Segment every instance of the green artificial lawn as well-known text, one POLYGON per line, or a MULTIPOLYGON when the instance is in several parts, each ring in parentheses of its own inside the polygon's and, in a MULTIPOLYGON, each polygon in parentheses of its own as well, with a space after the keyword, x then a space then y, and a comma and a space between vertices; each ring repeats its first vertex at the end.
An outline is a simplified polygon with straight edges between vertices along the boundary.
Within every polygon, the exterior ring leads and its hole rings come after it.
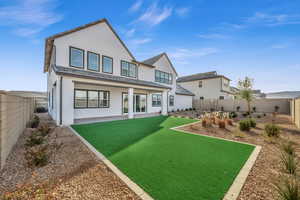
POLYGON ((221 200, 253 150, 254 146, 201 136, 183 133, 178 131, 170 130, 170 128, 193 122, 195 120, 160 116, 158 117, 144 118, 98 123, 83 125, 73 125, 72 127, 100 152, 104 154, 111 161, 124 173, 155 199, 166 200, 175 200, 179 199, 192 200, 221 200))

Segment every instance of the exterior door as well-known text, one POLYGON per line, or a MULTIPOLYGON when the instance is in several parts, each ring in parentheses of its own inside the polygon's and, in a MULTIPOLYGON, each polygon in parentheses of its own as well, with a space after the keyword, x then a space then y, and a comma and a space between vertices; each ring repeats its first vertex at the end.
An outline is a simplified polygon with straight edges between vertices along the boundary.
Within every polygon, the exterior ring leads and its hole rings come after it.
MULTIPOLYGON (((133 99, 133 112, 136 113, 144 113, 146 112, 147 102, 147 96, 143 94, 134 94, 133 99)), ((127 93, 123 93, 122 96, 122 109, 124 114, 127 114, 128 112, 128 95, 127 93)))

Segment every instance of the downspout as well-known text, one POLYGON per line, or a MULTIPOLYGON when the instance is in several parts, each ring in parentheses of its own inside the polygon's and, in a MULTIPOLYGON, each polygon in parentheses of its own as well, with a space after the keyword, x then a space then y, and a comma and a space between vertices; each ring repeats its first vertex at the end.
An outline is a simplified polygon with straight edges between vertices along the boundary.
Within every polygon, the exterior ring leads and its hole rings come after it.
POLYGON ((62 88, 63 78, 61 75, 60 80, 60 123, 58 124, 62 125, 62 88))

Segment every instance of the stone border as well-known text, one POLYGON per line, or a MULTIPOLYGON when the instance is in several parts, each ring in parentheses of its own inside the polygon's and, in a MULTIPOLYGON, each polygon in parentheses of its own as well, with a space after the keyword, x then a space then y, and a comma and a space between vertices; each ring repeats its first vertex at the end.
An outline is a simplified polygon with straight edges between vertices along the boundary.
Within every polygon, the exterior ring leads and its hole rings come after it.
POLYGON ((183 127, 188 126, 194 124, 199 123, 199 121, 195 122, 176 127, 171 128, 171 129, 176 131, 185 133, 195 135, 212 138, 222 140, 233 142, 250 145, 255 147, 255 148, 242 168, 239 173, 236 177, 229 189, 223 198, 223 200, 235 200, 237 199, 248 176, 251 170, 254 165, 257 158, 262 147, 260 146, 244 142, 237 141, 223 138, 220 138, 212 136, 198 134, 191 132, 179 129, 177 129, 183 127))
POLYGON ((68 126, 69 129, 90 149, 100 160, 104 162, 105 165, 109 168, 134 192, 142 199, 145 200, 153 200, 153 198, 140 187, 135 183, 131 180, 124 174, 109 160, 101 153, 97 150, 88 142, 80 135, 70 126, 68 126))

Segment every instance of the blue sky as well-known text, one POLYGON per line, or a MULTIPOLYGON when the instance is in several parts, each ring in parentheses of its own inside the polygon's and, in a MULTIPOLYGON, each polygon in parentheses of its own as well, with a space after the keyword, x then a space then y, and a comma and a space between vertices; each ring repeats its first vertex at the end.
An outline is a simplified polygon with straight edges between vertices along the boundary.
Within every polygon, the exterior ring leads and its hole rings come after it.
POLYGON ((224 1, 216 0, 156 1, 144 0, 112 1, 89 0, 85 1, 75 0, 70 1, 46 0, 0 0, 0 45, 1 49, 0 60, 0 89, 9 90, 34 90, 41 91, 46 90, 46 76, 42 73, 44 54, 44 39, 49 36, 101 18, 107 18, 125 43, 138 60, 142 60, 163 52, 167 52, 180 75, 184 75, 215 70, 219 73, 227 76, 231 79, 234 86, 239 79, 248 76, 254 78, 255 88, 268 92, 287 90, 300 90, 299 78, 300 74, 300 0, 228 0, 224 1))

